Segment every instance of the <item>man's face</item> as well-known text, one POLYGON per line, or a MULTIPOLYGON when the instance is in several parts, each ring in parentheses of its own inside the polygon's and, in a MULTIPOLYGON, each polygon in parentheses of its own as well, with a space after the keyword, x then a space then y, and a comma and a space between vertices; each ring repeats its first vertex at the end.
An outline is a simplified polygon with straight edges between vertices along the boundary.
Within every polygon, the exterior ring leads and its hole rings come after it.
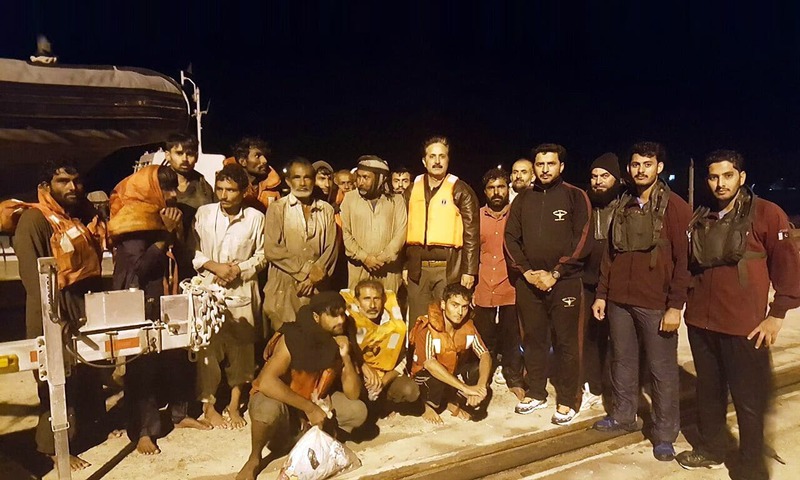
POLYGON ((344 311, 341 311, 334 315, 324 312, 320 314, 314 313, 313 315, 318 324, 326 331, 334 335, 340 335, 344 334, 344 328, 346 319, 344 311))
POLYGON ((384 294, 374 287, 364 287, 359 290, 359 295, 356 299, 362 312, 372 321, 378 324, 383 312, 385 300, 384 294))
POLYGON ((222 209, 231 211, 238 210, 242 205, 244 198, 244 193, 234 181, 227 179, 222 180, 217 180, 215 184, 215 193, 220 202, 222 209))
POLYGON ((361 196, 365 196, 369 194, 373 189, 377 180, 376 173, 360 169, 356 171, 356 180, 358 191, 361 196))
POLYGON ((286 179, 293 195, 298 198, 308 198, 312 193, 314 185, 314 172, 311 166, 295 163, 289 168, 286 179))
POLYGON ((602 168, 594 168, 591 172, 591 189, 596 193, 604 193, 610 190, 616 184, 616 178, 606 170, 602 168))
POLYGON ((447 320, 454 325, 460 325, 466 318, 469 312, 470 304, 469 300, 459 295, 455 295, 450 297, 447 301, 441 301, 441 307, 447 320))
POLYGON ((721 202, 725 202, 729 201, 735 197, 741 187, 745 184, 746 176, 745 172, 736 170, 733 163, 728 161, 723 161, 709 164, 707 179, 707 183, 712 193, 717 200, 721 202))
POLYGON ((348 172, 342 172, 337 174, 335 178, 335 182, 342 191, 346 193, 354 189, 354 183, 352 174, 348 172))
POLYGON ((250 175, 257 177, 263 177, 267 175, 268 171, 268 161, 264 153, 260 149, 251 147, 247 157, 242 159, 238 159, 239 162, 250 175))
POLYGON ((536 155, 533 166, 535 176, 542 185, 547 185, 558 179, 563 171, 565 165, 559 160, 557 152, 543 152, 536 155))
POLYGON ((425 148, 425 155, 422 160, 428 174, 435 179, 441 179, 446 176, 449 164, 449 148, 441 143, 434 143, 425 148))
POLYGON ((324 169, 320 169, 315 176, 315 184, 326 196, 330 194, 331 180, 331 173, 324 169))
POLYGON ((84 187, 82 179, 78 173, 71 174, 66 172, 63 168, 56 171, 51 180, 46 187, 55 201, 64 208, 69 208, 78 205, 84 197, 84 187))
POLYGON ((498 178, 489 181, 486 186, 484 192, 487 199, 487 202, 490 207, 495 210, 499 210, 509 203, 509 191, 507 181, 503 178, 498 178))
POLYGON ((191 173, 194 169, 197 162, 197 152, 186 148, 182 145, 178 145, 171 148, 165 152, 165 158, 171 168, 177 173, 184 175, 191 173))
POLYGON ((408 172, 404 172, 402 173, 391 173, 392 188, 394 194, 403 194, 410 185, 411 181, 411 174, 408 172))
POLYGON ((633 154, 628 166, 628 171, 637 187, 642 188, 646 188, 654 184, 657 180, 659 175, 663 169, 663 163, 658 161, 655 157, 647 157, 637 154, 633 154))
POLYGON ((511 175, 512 187, 517 194, 530 185, 533 177, 533 166, 531 162, 524 159, 522 159, 515 162, 512 166, 511 175))

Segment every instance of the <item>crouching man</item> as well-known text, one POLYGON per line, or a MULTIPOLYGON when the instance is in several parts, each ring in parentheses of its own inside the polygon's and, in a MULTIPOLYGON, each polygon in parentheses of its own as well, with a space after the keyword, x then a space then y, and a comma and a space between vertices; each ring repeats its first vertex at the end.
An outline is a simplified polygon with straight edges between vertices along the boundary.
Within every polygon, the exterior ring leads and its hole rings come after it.
POLYGON ((251 423, 251 452, 248 460, 237 475, 237 479, 255 479, 258 473, 264 447, 269 444, 272 451, 288 449, 287 439, 294 439, 301 420, 307 420, 308 424, 322 427, 328 417, 322 406, 334 413, 339 429, 349 432, 364 423, 367 416, 367 406, 359 400, 362 384, 351 355, 349 339, 344 335, 345 323, 345 302, 337 292, 323 292, 312 297, 309 305, 300 308, 295 322, 284 324, 270 341, 265 352, 266 364, 255 380, 249 404, 251 423), (331 391, 336 379, 340 380, 342 391, 331 391))
POLYGON ((419 396, 419 387, 409 376, 405 375, 406 367, 405 345, 406 327, 394 292, 386 291, 380 281, 367 279, 357 283, 353 291, 343 289, 341 293, 347 304, 347 314, 353 318, 356 330, 356 336, 363 362, 361 367, 364 381, 370 399, 379 401, 384 412, 394 408, 396 404, 416 402, 419 396))
POLYGON ((492 365, 492 357, 469 316, 472 294, 467 288, 457 282, 445 287, 440 304, 430 303, 427 315, 418 317, 410 335, 413 352, 412 377, 419 386, 425 406, 423 417, 427 422, 437 424, 444 423, 438 413, 444 410, 443 405, 454 416, 467 420, 472 419, 472 414, 462 409, 464 405, 475 413, 484 411, 488 403, 488 387, 492 365), (455 394, 460 394, 466 401, 459 401, 455 394), (470 355, 470 350, 479 361, 470 355))

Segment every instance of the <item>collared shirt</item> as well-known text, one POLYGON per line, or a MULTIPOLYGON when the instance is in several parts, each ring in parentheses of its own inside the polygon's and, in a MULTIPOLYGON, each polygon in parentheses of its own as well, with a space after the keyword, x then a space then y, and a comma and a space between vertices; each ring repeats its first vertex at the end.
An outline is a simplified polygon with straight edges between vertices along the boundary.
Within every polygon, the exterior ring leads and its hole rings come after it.
POLYGON ((503 250, 504 240, 504 233, 510 207, 506 206, 501 212, 494 213, 487 205, 480 209, 480 263, 477 284, 474 297, 476 305, 483 307, 493 307, 515 304, 515 290, 509 279, 508 271, 503 250))
POLYGON ((196 215, 194 232, 195 240, 195 255, 192 263, 196 270, 201 271, 203 265, 209 261, 222 263, 237 262, 243 279, 253 278, 266 264, 264 253, 264 214, 251 207, 242 208, 235 216, 229 216, 222 211, 219 202, 200 207, 196 215))

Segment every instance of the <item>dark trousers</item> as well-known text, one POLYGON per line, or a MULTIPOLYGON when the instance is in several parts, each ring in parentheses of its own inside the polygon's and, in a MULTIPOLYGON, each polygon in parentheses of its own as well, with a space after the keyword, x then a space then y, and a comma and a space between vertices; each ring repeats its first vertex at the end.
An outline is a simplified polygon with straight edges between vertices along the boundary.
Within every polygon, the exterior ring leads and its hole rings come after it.
MULTIPOLYGON (((105 413, 105 400, 102 389, 102 372, 98 369, 82 365, 73 366, 65 386, 67 401, 68 420, 70 425, 69 432, 69 440, 74 440, 78 430, 92 433, 92 423, 100 420, 105 413)), ((55 443, 50 418, 50 399, 49 384, 38 380, 38 372, 33 372, 37 382, 37 391, 40 403, 40 415, 35 434, 35 439, 38 451, 48 455, 55 455, 55 443)))
POLYGON ((722 461, 725 457, 728 437, 726 416, 729 390, 732 397, 736 412, 740 435, 739 445, 740 467, 749 474, 746 478, 767 478, 767 471, 764 459, 764 430, 765 416, 772 391, 772 380, 771 356, 768 348, 755 348, 755 341, 742 336, 733 336, 689 326, 688 335, 697 374, 696 392, 698 405, 698 424, 701 437, 700 449, 711 457, 722 461))
POLYGON ((498 307, 475 307, 475 313, 474 322, 479 334, 492 355, 493 361, 493 370, 498 366, 498 355, 503 368, 502 372, 509 388, 519 387, 524 389, 524 367, 521 349, 521 340, 520 324, 517 314, 516 305, 505 305, 498 307))
POLYGON ((421 269, 421 275, 418 282, 409 279, 408 284, 408 320, 409 328, 412 328, 419 316, 427 315, 429 305, 433 302, 441 302, 443 290, 447 284, 447 272, 445 266, 437 267, 427 267, 423 266, 421 269))
MULTIPOLYGON (((419 397, 422 402, 426 403, 435 410, 442 411, 446 406, 448 402, 459 404, 459 398, 455 389, 434 377, 431 373, 424 369, 415 374, 413 378, 419 387, 420 393, 419 397)), ((471 386, 476 385, 479 379, 479 363, 474 360, 469 362, 462 362, 456 367, 454 375, 461 378, 464 383, 471 386)), ((489 402, 491 395, 487 395, 483 402, 473 409, 480 412, 485 412, 489 402)))
POLYGON ((132 441, 138 441, 142 436, 157 437, 166 432, 162 428, 159 410, 162 405, 169 404, 171 420, 175 425, 187 417, 189 402, 194 399, 194 382, 196 375, 196 366, 189 361, 186 350, 176 349, 157 354, 153 353, 144 355, 126 365, 124 401, 128 411, 128 434, 132 441))
POLYGON ((582 325, 582 295, 583 291, 581 280, 577 278, 559 280, 549 292, 543 292, 531 285, 522 277, 516 281, 517 308, 523 328, 524 363, 526 370, 527 396, 539 400, 547 399, 547 368, 548 356, 551 345, 550 330, 554 331, 554 342, 553 346, 556 371, 551 380, 555 388, 558 404, 568 406, 577 411, 580 406, 580 368, 583 338, 582 325))
POLYGON ((635 421, 638 408, 639 384, 639 340, 641 339, 651 374, 652 384, 653 416, 654 425, 653 434, 653 441, 674 443, 677 438, 680 426, 679 405, 679 377, 677 359, 678 332, 665 333, 658 330, 665 310, 655 310, 607 302, 607 320, 610 324, 612 351, 611 375, 614 407, 612 417, 619 422, 626 423, 635 421))
POLYGON ((590 392, 597 395, 604 393, 608 371, 608 353, 610 329, 608 321, 599 321, 595 319, 591 311, 591 307, 596 297, 595 286, 584 286, 584 316, 585 314, 583 360, 582 364, 583 372, 581 384, 588 383, 590 392))

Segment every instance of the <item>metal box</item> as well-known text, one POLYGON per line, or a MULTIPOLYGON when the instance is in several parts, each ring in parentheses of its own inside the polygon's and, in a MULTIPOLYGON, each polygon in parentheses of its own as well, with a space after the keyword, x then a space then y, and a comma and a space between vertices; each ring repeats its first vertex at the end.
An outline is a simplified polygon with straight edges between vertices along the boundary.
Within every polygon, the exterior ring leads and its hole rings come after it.
POLYGON ((189 294, 180 294, 178 295, 165 295, 160 298, 161 310, 161 321, 167 324, 177 322, 186 322, 190 320, 189 305, 189 294))
POLYGON ((144 291, 136 289, 91 293, 85 295, 86 317, 86 324, 81 327, 79 331, 84 332, 125 327, 138 325, 146 323, 144 291))

